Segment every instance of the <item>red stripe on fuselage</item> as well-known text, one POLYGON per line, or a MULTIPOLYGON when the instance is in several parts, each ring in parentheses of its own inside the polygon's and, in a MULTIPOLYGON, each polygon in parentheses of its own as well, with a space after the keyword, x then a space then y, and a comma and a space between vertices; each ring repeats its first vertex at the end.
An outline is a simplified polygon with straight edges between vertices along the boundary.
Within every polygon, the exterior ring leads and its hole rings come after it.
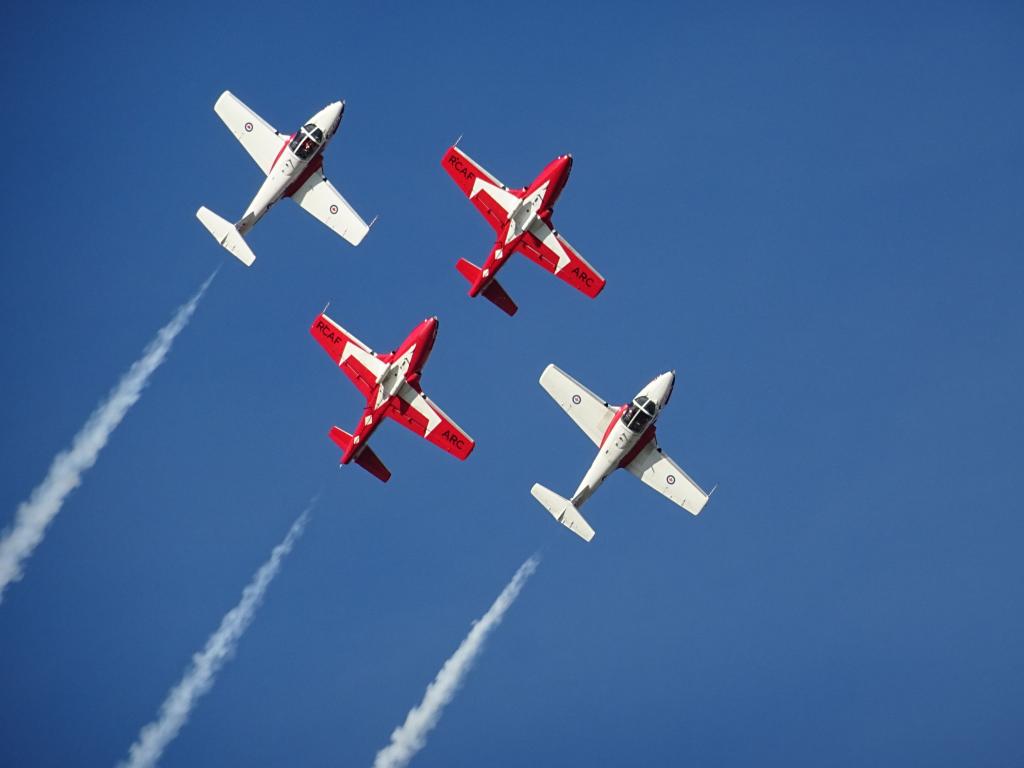
POLYGON ((610 433, 614 427, 619 421, 621 416, 628 406, 628 404, 624 404, 616 411, 601 440, 600 447, 602 447, 608 438, 610 433))
POLYGON ((295 134, 293 134, 286 139, 281 148, 275 157, 270 169, 268 171, 268 175, 273 169, 286 148, 287 148, 291 140, 294 138, 295 134))
POLYGON ((641 436, 619 464, 620 469, 628 466, 651 440, 655 438, 655 426, 652 424, 641 436))
POLYGON ((296 179, 283 193, 282 197, 290 197, 302 187, 310 177, 314 173, 322 168, 323 162, 322 156, 318 153, 303 170, 296 179))

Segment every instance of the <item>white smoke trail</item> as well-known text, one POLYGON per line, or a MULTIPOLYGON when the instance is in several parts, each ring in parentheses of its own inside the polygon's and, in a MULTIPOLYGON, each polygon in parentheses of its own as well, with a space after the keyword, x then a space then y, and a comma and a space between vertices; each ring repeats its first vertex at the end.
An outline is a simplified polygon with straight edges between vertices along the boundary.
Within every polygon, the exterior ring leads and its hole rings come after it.
POLYGON ((153 373, 164 361, 175 339, 188 323, 217 272, 213 272, 187 303, 181 306, 145 349, 142 355, 123 376, 104 402, 96 408, 80 431, 74 437, 70 448, 61 452, 55 457, 45 478, 18 507, 14 524, 5 531, 0 542, 0 602, 7 585, 23 576, 22 565, 44 537, 46 529, 56 516, 70 493, 81 483, 83 474, 94 465, 112 433, 138 399, 153 373))
POLYGON ((243 591, 240 602, 225 615, 219 627, 209 638, 203 650, 193 656, 191 664, 179 682, 168 694, 161 706, 157 719, 144 726, 129 751, 128 759, 119 764, 119 768, 142 768, 156 765, 167 746, 177 735, 188 719, 198 699, 210 690, 220 669, 232 656, 240 639, 250 624, 265 595, 267 589, 279 570, 284 557, 289 554, 296 541, 302 534, 316 499, 314 499, 295 521, 283 541, 274 548, 269 559, 263 564, 243 591))
POLYGON ((467 636, 428 686, 421 702, 409 712, 404 723, 392 732, 390 744, 377 753, 373 768, 404 768, 425 745, 427 735, 438 723, 445 707, 450 702, 481 651, 489 633, 499 625, 508 609, 516 599, 525 583, 539 565, 539 555, 534 555, 521 565, 509 583, 481 619, 475 623, 467 636))

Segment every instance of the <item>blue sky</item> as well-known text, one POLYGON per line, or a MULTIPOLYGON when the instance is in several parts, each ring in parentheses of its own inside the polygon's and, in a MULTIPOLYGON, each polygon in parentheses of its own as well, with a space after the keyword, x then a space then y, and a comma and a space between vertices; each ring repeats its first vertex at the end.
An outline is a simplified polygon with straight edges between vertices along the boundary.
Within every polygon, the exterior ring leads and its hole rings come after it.
POLYGON ((566 5, 551 9, 455 4, 381 10, 371 4, 18 6, 0 30, 6 161, 2 191, 0 465, 0 526, 8 523, 49 465, 161 325, 222 264, 195 317, 0 605, 0 762, 6 765, 114 765, 313 494, 323 497, 231 662, 165 756, 162 765, 367 765, 468 630, 530 553, 544 558, 414 765, 1012 765, 1024 760, 1019 731, 1024 680, 1020 498, 1024 157, 1024 15, 1015 3, 891 3, 840 9, 811 4, 566 5), (698 481, 721 489, 695 520, 623 474, 610 480, 586 507, 598 537, 589 547, 558 527, 528 494, 534 481, 569 493, 592 458, 592 447, 536 383, 552 361, 610 400, 623 402, 661 370, 677 369, 675 397, 659 423, 660 442, 698 481), (202 203, 233 220, 258 188, 259 171, 211 110, 225 87, 287 132, 331 100, 347 99, 346 117, 325 162, 329 176, 361 213, 381 219, 357 250, 290 204, 276 208, 249 238, 259 260, 248 271, 218 248, 192 215, 202 203), (462 133, 464 149, 509 185, 527 184, 553 156, 572 151, 575 170, 555 213, 558 228, 609 280, 593 302, 519 258, 501 280, 522 309, 513 320, 466 293, 454 261, 484 259, 493 235, 438 165, 445 148, 462 133), (386 487, 356 468, 338 469, 328 427, 354 425, 362 401, 307 333, 327 300, 333 317, 376 349, 391 349, 428 314, 442 321, 423 387, 479 444, 463 464, 392 424, 372 444, 395 476, 386 487))

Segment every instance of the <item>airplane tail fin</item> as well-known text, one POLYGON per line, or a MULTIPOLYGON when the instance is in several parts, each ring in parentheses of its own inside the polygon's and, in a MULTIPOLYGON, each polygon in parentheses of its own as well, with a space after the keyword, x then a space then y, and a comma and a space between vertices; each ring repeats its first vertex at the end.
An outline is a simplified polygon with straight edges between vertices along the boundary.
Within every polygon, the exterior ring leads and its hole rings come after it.
POLYGON ((355 463, 383 482, 387 482, 391 478, 391 473, 367 443, 361 446, 354 445, 352 435, 335 426, 330 431, 329 436, 343 451, 341 463, 345 464, 354 459, 355 463))
POLYGON ((531 488, 531 493, 551 514, 561 524, 588 542, 593 539, 595 532, 573 504, 569 500, 562 497, 540 484, 536 484, 531 488))
POLYGON ((353 457, 353 448, 352 435, 336 426, 333 426, 328 434, 330 438, 343 452, 341 459, 342 464, 348 463, 353 457))
POLYGON ((465 259, 460 259, 456 265, 459 272, 471 284, 469 296, 474 296, 480 293, 500 309, 510 316, 514 315, 517 311, 518 307, 504 289, 496 280, 492 280, 482 291, 479 287, 482 281, 482 269, 465 259))
POLYGON ((196 214, 197 218, 218 242, 223 247, 247 266, 251 266, 255 260, 255 255, 235 226, 204 206, 199 208, 196 214))
POLYGON ((459 259, 456 265, 457 269, 464 278, 474 287, 479 280, 481 273, 481 269, 472 263, 465 259, 459 259))

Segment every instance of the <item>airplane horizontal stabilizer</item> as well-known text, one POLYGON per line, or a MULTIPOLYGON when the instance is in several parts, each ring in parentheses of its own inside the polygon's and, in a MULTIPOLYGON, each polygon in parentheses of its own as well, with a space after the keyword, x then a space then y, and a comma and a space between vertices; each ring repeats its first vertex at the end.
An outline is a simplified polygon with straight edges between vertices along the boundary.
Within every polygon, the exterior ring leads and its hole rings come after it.
POLYGON ((560 523, 589 543, 596 534, 577 509, 569 500, 562 497, 540 484, 536 484, 531 488, 531 493, 549 512, 560 523))
POLYGON ((248 267, 254 263, 255 255, 234 225, 205 207, 200 207, 195 215, 199 220, 219 243, 223 247, 248 267))
POLYGON ((511 317, 517 312, 518 307, 497 281, 493 280, 481 291, 480 287, 482 280, 482 269, 465 259, 460 259, 456 265, 459 272, 470 284, 469 296, 475 296, 480 293, 511 317))
POLYGON ((367 443, 361 447, 353 446, 353 435, 335 426, 329 432, 330 437, 344 452, 340 463, 344 464, 354 459, 355 463, 383 482, 387 482, 391 476, 390 472, 367 443))
POLYGON ((351 460, 352 444, 352 435, 336 426, 330 429, 329 435, 330 439, 342 450, 343 454, 341 462, 346 463, 351 460))
POLYGON ((500 284, 495 279, 483 290, 482 295, 511 317, 517 312, 517 306, 500 284))
POLYGON ((391 478, 391 473, 385 466, 369 445, 365 445, 357 455, 355 461, 358 465, 383 482, 387 482, 391 478))
POLYGON ((480 281, 481 273, 481 269, 472 263, 465 259, 459 259, 456 265, 458 272, 471 284, 471 291, 470 295, 474 295, 472 291, 480 281))

